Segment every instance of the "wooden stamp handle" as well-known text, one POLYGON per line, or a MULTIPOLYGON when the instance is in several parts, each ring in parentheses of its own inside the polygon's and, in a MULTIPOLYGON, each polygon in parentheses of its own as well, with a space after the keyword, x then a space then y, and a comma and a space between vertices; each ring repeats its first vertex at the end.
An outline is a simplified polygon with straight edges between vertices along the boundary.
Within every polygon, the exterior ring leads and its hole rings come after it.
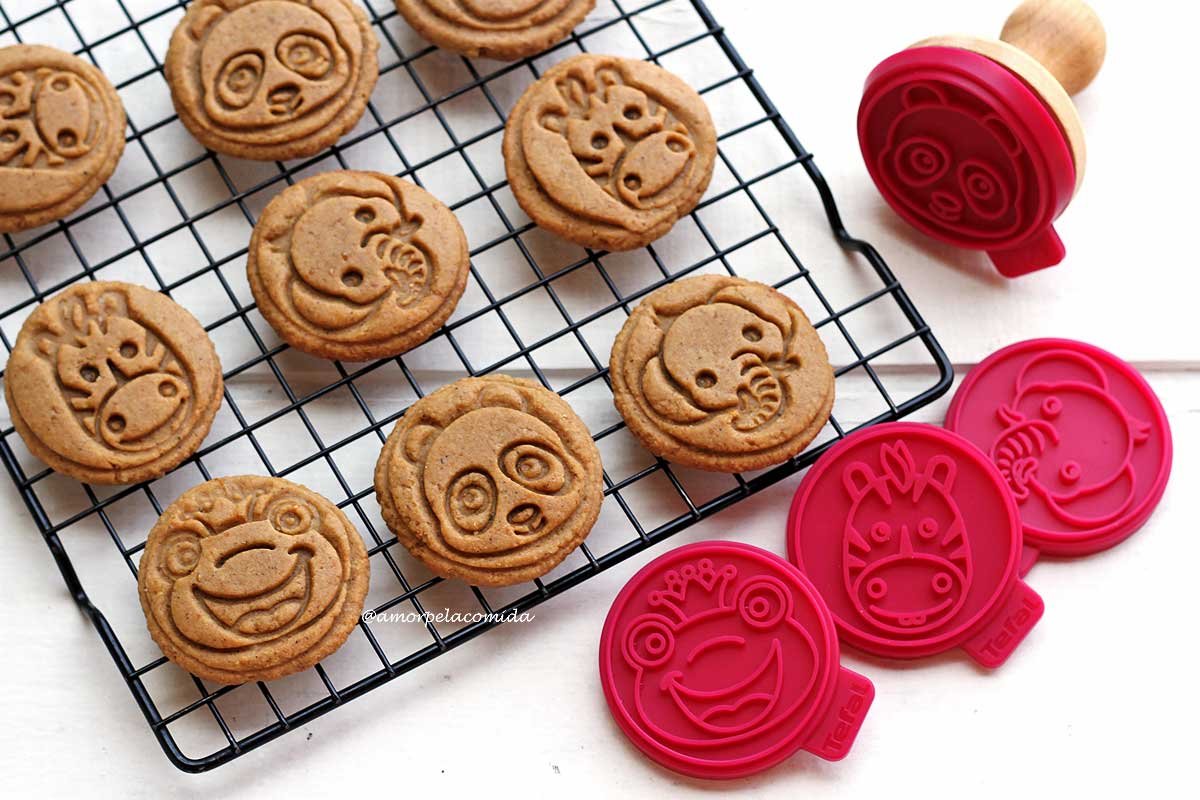
POLYGON ((1074 95, 1090 84, 1102 65, 1106 50, 1106 35, 1103 25, 1093 9, 1081 0, 1026 0, 1010 15, 1003 28, 1000 39, 1021 49, 1042 63, 1058 80, 1069 94, 1074 95))

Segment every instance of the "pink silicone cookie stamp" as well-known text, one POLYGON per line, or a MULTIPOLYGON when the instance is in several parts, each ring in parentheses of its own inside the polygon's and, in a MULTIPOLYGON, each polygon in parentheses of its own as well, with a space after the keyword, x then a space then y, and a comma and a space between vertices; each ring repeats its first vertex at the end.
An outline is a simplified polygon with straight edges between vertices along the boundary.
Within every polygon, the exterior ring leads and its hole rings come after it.
POLYGON ((953 399, 945 425, 974 443, 993 460, 1015 497, 1024 526, 1026 553, 1022 563, 1026 572, 1041 552, 1062 557, 1092 554, 1119 543, 1141 527, 1163 495, 1172 463, 1172 438, 1161 403, 1143 377, 1127 363, 1098 348, 1072 340, 1044 339, 1016 343, 991 355, 968 374, 953 399))
POLYGON ((788 523, 789 557, 806 573, 826 601, 844 641, 872 654, 895 658, 923 657, 960 647, 981 665, 991 668, 1001 665, 1043 614, 1042 599, 1018 578, 1022 528, 1014 501, 996 467, 965 439, 935 426, 909 423, 882 424, 853 435, 836 445, 809 470, 795 494, 788 523))
POLYGON ((681 773, 704 778, 735 778, 764 770, 802 749, 832 761, 847 754, 875 694, 868 679, 839 666, 839 645, 831 616, 810 581, 790 563, 762 549, 733 542, 702 542, 678 548, 651 562, 631 579, 612 604, 600 640, 600 674, 605 695, 616 722, 639 749, 659 764, 681 773))

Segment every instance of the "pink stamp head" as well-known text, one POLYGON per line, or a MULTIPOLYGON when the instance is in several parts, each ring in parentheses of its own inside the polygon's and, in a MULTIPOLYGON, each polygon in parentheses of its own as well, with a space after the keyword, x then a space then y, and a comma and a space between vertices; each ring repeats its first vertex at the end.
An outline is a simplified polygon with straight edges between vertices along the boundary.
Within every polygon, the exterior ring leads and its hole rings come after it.
POLYGON ((875 693, 869 680, 840 666, 837 636, 825 605, 807 578, 788 562, 760 548, 733 542, 702 542, 678 548, 649 563, 630 580, 613 603, 603 628, 600 645, 600 674, 605 696, 616 722, 639 749, 659 764, 681 773, 704 778, 735 778, 764 770, 802 749, 832 761, 847 754, 875 693))
POLYGON ((1042 615, 1042 600, 1018 578, 1022 530, 1015 504, 997 469, 969 442, 936 426, 907 423, 882 424, 853 435, 836 445, 807 472, 794 498, 788 524, 790 557, 808 576, 827 602, 843 640, 865 651, 885 657, 906 658, 927 656, 960 647, 984 667, 998 667, 1042 615))
POLYGON ((957 48, 928 46, 907 49, 883 61, 868 77, 858 115, 859 142, 869 173, 886 200, 903 219, 928 235, 959 247, 987 251, 1000 272, 1010 277, 1058 264, 1066 252, 1051 224, 1070 202, 1075 186, 1075 165, 1067 139, 1043 101, 1016 75, 983 55, 957 48))
POLYGON ((1062 556, 1086 555, 1111 547, 1128 537, 1144 523, 1164 493, 1172 461, 1172 438, 1163 408, 1145 379, 1127 363, 1096 347, 1071 340, 1045 339, 1016 343, 989 356, 966 376, 947 411, 946 426, 977 445, 995 463, 1016 499, 1024 529, 1026 571, 1040 553, 1062 556))

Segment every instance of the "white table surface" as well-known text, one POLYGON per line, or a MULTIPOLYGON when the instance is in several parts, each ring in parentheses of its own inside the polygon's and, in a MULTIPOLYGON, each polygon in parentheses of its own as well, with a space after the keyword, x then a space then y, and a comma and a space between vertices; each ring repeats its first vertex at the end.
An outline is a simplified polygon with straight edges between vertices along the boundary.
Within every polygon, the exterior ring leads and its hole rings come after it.
MULTIPOLYGON (((231 797, 335 792, 346 798, 429 794, 700 795, 721 791, 779 797, 868 797, 869 792, 984 797, 1062 791, 1087 796, 1195 796, 1194 717, 1199 714, 1196 565, 1200 560, 1195 484, 1200 475, 1200 334, 1195 307, 1200 285, 1195 247, 1198 171, 1194 142, 1200 123, 1194 91, 1196 10, 1179 3, 1095 1, 1109 32, 1108 62, 1094 85, 1077 98, 1091 151, 1086 184, 1058 225, 1070 254, 1062 266, 1012 283, 996 277, 981 256, 940 247, 910 231, 884 206, 865 173, 852 131, 862 80, 875 62, 912 41, 943 32, 996 32, 1008 9, 1006 1, 812 2, 709 0, 715 14, 828 177, 851 231, 873 242, 890 262, 961 372, 1006 342, 1042 335, 1072 336, 1112 349, 1142 369, 1163 400, 1175 434, 1176 462, 1165 500, 1144 529, 1120 547, 1083 561, 1039 563, 1028 579, 1046 602, 1046 615, 1007 665, 990 675, 954 655, 904 667, 847 654, 845 663, 873 679, 878 695, 849 759, 832 765, 803 753, 758 777, 721 785, 688 780, 653 766, 622 738, 606 711, 595 673, 595 647, 603 616, 618 587, 649 558, 681 543, 722 536, 777 549, 794 477, 536 609, 536 623, 504 627, 211 774, 184 775, 165 760, 90 624, 77 612, 10 482, 0 480, 0 575, 5 613, 0 614, 0 781, 6 796, 83 795, 231 797)), ((940 421, 946 399, 918 413, 917 419, 940 421)), ((929 376, 914 368, 914 383, 929 376)))

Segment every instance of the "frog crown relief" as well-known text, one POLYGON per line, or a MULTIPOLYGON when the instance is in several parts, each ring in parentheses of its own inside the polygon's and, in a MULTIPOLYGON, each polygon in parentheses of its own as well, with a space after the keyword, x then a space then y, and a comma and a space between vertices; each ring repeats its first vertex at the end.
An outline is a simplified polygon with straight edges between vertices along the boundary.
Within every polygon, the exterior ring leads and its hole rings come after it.
POLYGON ((95 113, 95 108, 101 101, 98 91, 81 77, 72 72, 47 68, 15 71, 0 77, 0 165, 30 168, 53 168, 87 155, 103 131, 105 122, 103 114, 95 113))
POLYGON ((543 24, 562 14, 575 0, 422 0, 423 4, 443 19, 474 29, 488 31, 522 31, 530 27, 543 24))

